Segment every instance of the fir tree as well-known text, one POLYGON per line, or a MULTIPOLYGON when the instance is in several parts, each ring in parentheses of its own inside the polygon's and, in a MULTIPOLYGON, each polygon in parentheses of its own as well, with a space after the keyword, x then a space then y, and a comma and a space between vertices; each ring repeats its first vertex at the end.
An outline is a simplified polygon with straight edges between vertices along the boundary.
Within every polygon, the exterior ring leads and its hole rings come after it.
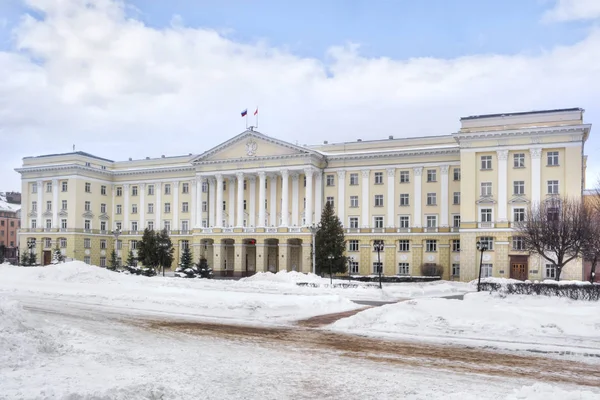
POLYGON ((198 263, 196 264, 196 268, 198 271, 200 279, 201 278, 211 278, 213 274, 213 269, 209 268, 207 260, 204 256, 201 256, 198 263))
POLYGON ((346 244, 342 225, 339 219, 335 214, 333 208, 329 202, 327 202, 322 213, 321 219, 318 230, 315 237, 316 259, 316 270, 317 274, 329 273, 330 265, 332 273, 345 273, 347 266, 346 258, 344 254, 346 244), (333 259, 328 258, 333 255, 333 259))
POLYGON ((179 266, 180 271, 184 271, 189 268, 193 266, 192 255, 191 250, 190 252, 189 246, 185 246, 182 252, 181 259, 179 266))
POLYGON ((37 264, 37 255, 35 252, 31 252, 28 259, 28 264, 29 266, 33 266, 37 264))
POLYGON ((155 268, 159 266, 158 252, 158 248, 157 235, 154 230, 146 228, 143 234, 142 240, 138 242, 137 247, 138 261, 143 265, 147 267, 155 268))
POLYGON ((55 249, 54 250, 53 258, 56 263, 60 263, 64 262, 64 255, 63 255, 61 250, 57 244, 55 249))
POLYGON ((118 266, 118 258, 117 253, 115 249, 113 249, 111 253, 110 260, 110 269, 112 270, 116 270, 118 266))
POLYGON ((163 275, 164 275, 165 268, 170 268, 174 260, 174 248, 170 238, 167 230, 163 229, 161 232, 156 235, 156 243, 157 265, 162 267, 163 275))
POLYGON ((5 252, 6 248, 4 244, 1 244, 0 247, 0 264, 4 263, 5 259, 5 252))
POLYGON ((136 259, 132 250, 130 248, 128 255, 127 261, 127 266, 131 267, 136 265, 136 259))
POLYGON ((30 265, 29 262, 29 254, 28 252, 24 252, 21 254, 21 258, 20 262, 22 266, 26 266, 30 265))

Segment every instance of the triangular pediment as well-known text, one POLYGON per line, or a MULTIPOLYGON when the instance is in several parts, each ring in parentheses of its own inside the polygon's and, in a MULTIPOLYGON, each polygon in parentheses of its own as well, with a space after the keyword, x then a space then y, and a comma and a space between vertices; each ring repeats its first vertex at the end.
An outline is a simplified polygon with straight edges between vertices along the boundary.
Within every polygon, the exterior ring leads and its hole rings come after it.
POLYGON ((315 151, 268 136, 256 131, 248 130, 202 154, 192 162, 196 164, 205 162, 226 161, 234 160, 239 161, 244 161, 256 159, 268 159, 274 157, 292 157, 296 156, 321 155, 315 151))
POLYGON ((514 196, 509 202, 510 204, 529 203, 529 201, 526 197, 522 196, 514 196))
POLYGON ((87 218, 93 218, 94 216, 93 212, 87 211, 82 214, 82 217, 87 218))
POLYGON ((105 220, 109 220, 109 218, 108 214, 104 213, 100 215, 99 214, 99 219, 102 220, 107 221, 105 220))
POLYGON ((478 204, 495 204, 496 202, 492 197, 488 196, 483 196, 478 200, 475 202, 478 204))

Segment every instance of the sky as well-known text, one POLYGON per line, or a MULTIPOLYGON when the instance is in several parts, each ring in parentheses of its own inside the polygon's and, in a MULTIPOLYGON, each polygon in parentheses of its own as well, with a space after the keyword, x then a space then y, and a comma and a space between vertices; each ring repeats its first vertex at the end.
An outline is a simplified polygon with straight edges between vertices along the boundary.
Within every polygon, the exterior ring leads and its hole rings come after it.
MULTIPOLYGON (((600 0, 585 0, 306 0, 302 2, 219 0, 0 0, 0 191, 20 190, 20 175, 13 170, 22 165, 22 157, 79 150, 114 160, 201 153, 246 129, 240 111, 260 107, 259 132, 298 144, 343 141, 449 134, 457 131, 462 116, 556 108, 584 107, 585 122, 600 125, 600 0)), ((588 155, 588 188, 594 185, 600 175, 600 159, 593 157, 600 149, 594 126, 585 150, 588 155)))

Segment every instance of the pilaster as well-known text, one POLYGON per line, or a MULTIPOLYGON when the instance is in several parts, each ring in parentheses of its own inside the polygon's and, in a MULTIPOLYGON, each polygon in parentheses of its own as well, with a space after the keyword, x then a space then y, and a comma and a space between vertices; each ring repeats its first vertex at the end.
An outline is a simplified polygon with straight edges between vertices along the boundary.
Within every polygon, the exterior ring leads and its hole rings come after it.
POLYGON ((418 228, 422 227, 422 175, 423 167, 413 167, 413 176, 414 186, 413 190, 414 204, 414 210, 413 217, 412 226, 418 228))
POLYGON ((291 174, 292 182, 292 226, 296 227, 300 225, 299 222, 299 174, 295 172, 291 174))
POLYGON ((369 186, 370 170, 361 170, 362 177, 361 188, 362 193, 361 206, 361 228, 367 228, 371 225, 369 219, 370 203, 369 186))
POLYGON ((498 168, 498 211, 497 222, 508 222, 507 211, 507 204, 508 200, 507 193, 508 186, 507 177, 507 168, 508 150, 497 150, 498 168))
POLYGON ((289 178, 289 171, 286 169, 281 170, 282 184, 282 189, 281 222, 281 226, 285 227, 289 226, 289 178))
POLYGON ((396 168, 389 168, 386 170, 387 174, 387 200, 386 198, 387 206, 387 221, 386 226, 389 228, 393 228, 395 225, 394 210, 395 212, 395 174, 396 168))
POLYGON ((449 184, 448 179, 449 165, 444 165, 440 167, 441 177, 441 209, 440 226, 445 228, 449 226, 449 217, 448 213, 449 201, 449 184))

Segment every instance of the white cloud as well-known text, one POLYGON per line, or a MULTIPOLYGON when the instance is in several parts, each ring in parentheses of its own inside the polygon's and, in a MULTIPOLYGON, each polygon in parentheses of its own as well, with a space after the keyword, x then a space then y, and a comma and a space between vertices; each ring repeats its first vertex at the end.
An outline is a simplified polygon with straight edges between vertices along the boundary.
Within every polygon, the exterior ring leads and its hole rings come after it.
POLYGON ((546 12, 543 17, 544 20, 553 22, 557 21, 590 20, 600 18, 600 0, 556 0, 554 7, 546 12))
MULTIPOLYGON (((326 63, 311 58, 301 57, 263 43, 239 44, 212 30, 188 28, 175 24, 159 31, 125 15, 125 5, 109 0, 94 1, 74 0, 28 0, 28 4, 43 14, 43 19, 23 18, 15 32, 15 52, 0 53, 0 139, 9 145, 0 146, 0 170, 3 176, 2 189, 18 188, 19 176, 10 170, 20 165, 22 156, 69 151, 74 142, 79 149, 112 159, 201 152, 242 131, 245 125, 238 111, 258 104, 261 110, 260 131, 292 142, 315 143, 323 140, 336 141, 453 133, 461 116, 477 114, 580 106, 588 109, 586 119, 592 123, 600 114, 594 107, 600 98, 600 30, 593 30, 586 39, 572 46, 552 48, 538 54, 493 55, 487 54, 449 59, 421 58, 402 60, 363 57, 355 44, 330 48, 326 63)), ((589 159, 590 174, 600 171, 600 161, 589 159)), ((587 146, 589 154, 600 149, 593 135, 587 146)))

